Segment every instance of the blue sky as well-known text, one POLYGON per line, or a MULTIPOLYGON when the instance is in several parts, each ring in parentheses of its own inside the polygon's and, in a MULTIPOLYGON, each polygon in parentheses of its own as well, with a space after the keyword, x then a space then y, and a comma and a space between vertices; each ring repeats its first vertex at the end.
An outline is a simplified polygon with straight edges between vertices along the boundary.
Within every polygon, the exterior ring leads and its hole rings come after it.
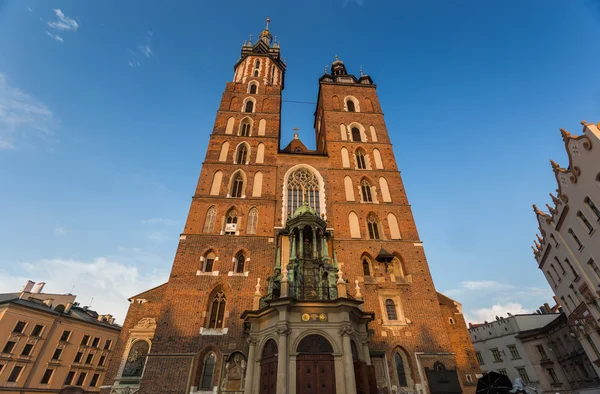
MULTIPOLYGON (((166 280, 190 203, 220 99, 244 40, 263 29, 266 15, 271 17, 271 31, 279 38, 288 67, 284 100, 316 102, 318 79, 337 54, 356 75, 361 65, 376 83, 399 166, 438 290, 462 302, 468 319, 484 320, 497 313, 531 311, 552 298, 550 288, 536 266, 530 247, 538 228, 530 204, 543 206, 556 186, 548 159, 567 164, 559 126, 579 134, 580 120, 599 121, 600 2, 594 1, 401 1, 351 0, 224 2, 104 1, 0 1, 0 240, 0 291, 19 290, 26 279, 48 282, 46 291, 77 293, 81 302, 124 318, 127 297, 166 280)), ((314 147, 313 105, 286 103, 283 108, 282 143, 285 147, 296 126, 308 147, 314 147)))

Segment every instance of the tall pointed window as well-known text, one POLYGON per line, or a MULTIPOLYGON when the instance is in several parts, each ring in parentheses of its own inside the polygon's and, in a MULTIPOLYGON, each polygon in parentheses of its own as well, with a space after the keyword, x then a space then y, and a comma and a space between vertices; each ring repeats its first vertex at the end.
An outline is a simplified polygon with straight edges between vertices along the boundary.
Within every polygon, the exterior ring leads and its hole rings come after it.
POLYGON ((205 272, 211 272, 213 271, 214 263, 216 256, 213 252, 209 252, 205 257, 204 265, 203 270, 205 272))
POLYGON ((254 102, 252 100, 248 100, 245 105, 244 110, 244 112, 251 113, 253 112, 254 106, 254 102))
POLYGON ((388 320, 393 321, 397 320, 397 317, 396 306, 393 300, 392 299, 388 299, 385 301, 385 305, 387 317, 388 320))
POLYGON ((365 152, 361 149, 357 149, 356 152, 356 156, 357 168, 360 169, 364 169, 368 168, 366 166, 365 152))
POLYGON ((584 214, 580 211, 578 211, 577 214, 577 216, 588 230, 589 233, 592 233, 594 229, 590 222, 587 219, 584 214))
POLYGON ((246 257, 241 253, 239 253, 236 257, 235 261, 235 265, 234 269, 236 273, 244 273, 246 257))
POLYGON ((347 100, 346 105, 347 103, 347 108, 348 112, 354 112, 356 111, 354 102, 351 100, 347 100))
POLYGON ((367 221, 369 236, 370 239, 380 239, 378 226, 378 222, 377 218, 374 214, 370 214, 368 217, 367 221))
POLYGON ((363 180, 361 183, 361 190, 363 202, 372 202, 371 186, 367 180, 363 180))
POLYGON ((236 163, 239 164, 247 164, 248 150, 247 144, 243 143, 238 146, 238 148, 236 154, 236 163))
POLYGON ((244 181, 242 174, 239 172, 234 175, 234 176, 232 184, 231 197, 238 198, 242 196, 244 181))
POLYGON ((247 234, 256 234, 257 230, 258 218, 258 212, 257 208, 253 208, 249 211, 248 215, 247 234))
POLYGON ((232 209, 228 211, 226 218, 225 230, 225 234, 235 234, 237 230, 237 220, 238 222, 237 213, 236 211, 233 207, 232 209))
POLYGON ((596 216, 598 221, 600 221, 600 211, 589 197, 585 197, 584 201, 585 203, 589 208, 596 216))
POLYGON ((215 365, 216 358, 215 354, 211 352, 206 357, 204 361, 202 376, 200 384, 200 389, 212 389, 212 383, 215 365))
POLYGON ((253 82, 250 86, 249 93, 252 94, 256 94, 257 92, 257 85, 254 83, 253 82))
POLYGON ((320 191, 319 180, 315 174, 309 169, 304 166, 293 171, 288 178, 287 193, 287 209, 292 215, 305 201, 320 215, 320 191))
POLYGON ((572 237, 577 244, 578 245, 578 249, 580 250, 582 249, 584 245, 581 242, 578 237, 575 233, 570 227, 568 230, 568 232, 572 237))
POLYGON ((211 310, 209 324, 208 328, 217 329, 223 328, 223 324, 225 309, 226 301, 225 294, 220 290, 215 296, 211 304, 211 310))
POLYGON ((245 137, 250 136, 251 132, 251 123, 249 119, 247 118, 246 118, 242 120, 240 127, 240 136, 244 136, 245 137))
POLYGON ((362 140, 361 137, 361 133, 358 127, 352 127, 351 132, 352 137, 352 141, 356 142, 360 142, 362 140))
POLYGON ((214 232, 214 226, 215 226, 217 210, 215 206, 211 206, 208 210, 206 216, 204 224, 203 232, 206 233, 210 233, 214 232))
POLYGON ((399 353, 395 353, 394 359, 398 381, 400 387, 406 387, 407 385, 407 381, 406 376, 403 359, 399 353))
POLYGON ((363 258, 362 262, 363 274, 366 278, 366 276, 370 276, 370 269, 368 260, 365 258, 363 258))

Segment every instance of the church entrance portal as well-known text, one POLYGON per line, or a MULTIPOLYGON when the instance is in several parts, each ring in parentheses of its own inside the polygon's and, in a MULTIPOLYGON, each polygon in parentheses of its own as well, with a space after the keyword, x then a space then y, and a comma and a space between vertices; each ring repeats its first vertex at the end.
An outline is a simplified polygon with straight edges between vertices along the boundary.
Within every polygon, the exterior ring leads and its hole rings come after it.
POLYGON ((323 337, 319 335, 313 334, 304 338, 298 346, 297 350, 299 354, 297 357, 297 371, 296 380, 297 394, 335 394, 335 376, 333 352, 331 344, 323 337))
POLYGON ((277 381, 278 348, 276 343, 273 339, 269 339, 266 343, 263 349, 260 365, 261 369, 259 391, 260 394, 276 394, 277 381))

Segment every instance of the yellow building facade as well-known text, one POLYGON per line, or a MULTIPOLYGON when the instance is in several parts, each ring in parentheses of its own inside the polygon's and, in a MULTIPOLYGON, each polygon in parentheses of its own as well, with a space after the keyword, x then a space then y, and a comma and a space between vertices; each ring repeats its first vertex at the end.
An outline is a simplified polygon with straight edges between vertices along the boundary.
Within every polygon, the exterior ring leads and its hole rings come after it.
POLYGON ((52 294, 42 293, 44 283, 35 284, 29 281, 20 292, 14 293, 0 294, 0 393, 20 394, 41 393, 57 393, 65 387, 77 386, 90 393, 99 392, 121 328, 114 323, 114 318, 110 315, 101 315, 86 307, 80 307, 73 294, 52 294))

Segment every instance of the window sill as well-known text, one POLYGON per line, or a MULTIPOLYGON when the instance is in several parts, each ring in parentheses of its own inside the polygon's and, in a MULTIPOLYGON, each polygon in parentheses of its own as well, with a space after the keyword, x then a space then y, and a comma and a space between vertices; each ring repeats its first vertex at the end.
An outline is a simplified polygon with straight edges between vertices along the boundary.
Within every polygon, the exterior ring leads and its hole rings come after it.
POLYGON ((216 336, 223 335, 227 334, 228 330, 228 328, 218 329, 210 329, 202 327, 200 330, 199 334, 201 335, 208 336, 216 336))
POLYGON ((248 277, 249 272, 247 271, 242 273, 238 273, 231 271, 229 271, 227 275, 230 276, 244 277, 248 277))
POLYGON ((217 276, 219 275, 219 271, 204 272, 199 270, 196 273, 197 276, 217 276))
POLYGON ((394 322, 387 321, 382 323, 382 327, 397 327, 401 326, 402 327, 406 327, 408 326, 407 322, 400 321, 394 322))

